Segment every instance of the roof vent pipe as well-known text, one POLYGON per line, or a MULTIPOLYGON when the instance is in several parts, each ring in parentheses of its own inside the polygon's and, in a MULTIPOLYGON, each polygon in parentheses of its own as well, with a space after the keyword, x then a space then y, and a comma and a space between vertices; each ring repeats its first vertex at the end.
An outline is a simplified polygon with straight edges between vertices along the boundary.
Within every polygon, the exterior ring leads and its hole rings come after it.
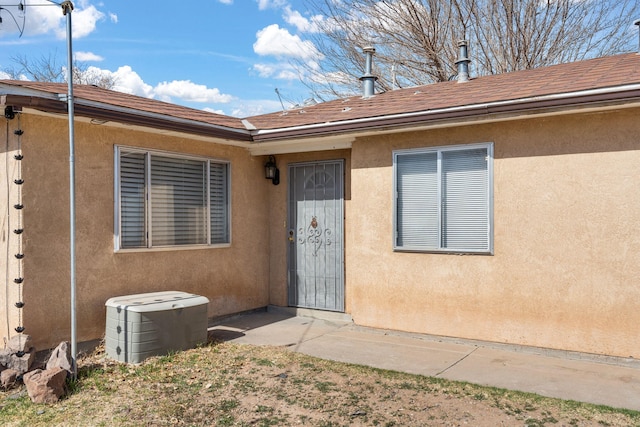
POLYGON ((638 26, 639 28, 639 41, 638 54, 640 54, 640 19, 634 21, 634 25, 638 26))
POLYGON ((374 96, 375 92, 374 86, 375 82, 378 78, 372 74, 372 66, 373 56, 375 52, 375 48, 371 47, 364 47, 363 50, 366 56, 365 70, 365 74, 359 79, 363 82, 363 98, 366 98, 374 96))
POLYGON ((456 61, 457 69, 457 78, 458 82, 465 82, 469 81, 469 67, 470 61, 468 57, 468 42, 465 40, 458 41, 459 54, 458 61, 456 61))

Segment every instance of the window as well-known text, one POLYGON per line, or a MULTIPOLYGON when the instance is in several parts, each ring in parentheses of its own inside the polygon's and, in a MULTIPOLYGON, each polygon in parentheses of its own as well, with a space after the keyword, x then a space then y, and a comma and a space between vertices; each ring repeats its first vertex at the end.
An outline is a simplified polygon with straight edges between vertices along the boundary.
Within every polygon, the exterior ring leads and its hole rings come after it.
POLYGON ((395 198, 394 209, 394 223, 396 232, 394 242, 394 249, 410 251, 429 251, 463 253, 493 253, 492 219, 493 191, 492 168, 493 148, 492 144, 475 144, 462 146, 406 150, 397 151, 393 153, 395 198))
POLYGON ((174 247, 226 244, 230 243, 229 222, 229 163, 206 159, 119 147, 116 147, 116 249, 128 249, 174 247))

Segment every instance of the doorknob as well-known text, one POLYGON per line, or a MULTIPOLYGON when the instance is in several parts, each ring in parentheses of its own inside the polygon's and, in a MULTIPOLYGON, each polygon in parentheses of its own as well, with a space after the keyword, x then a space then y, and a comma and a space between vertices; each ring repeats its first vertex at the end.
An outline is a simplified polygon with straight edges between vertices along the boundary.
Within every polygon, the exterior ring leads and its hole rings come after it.
POLYGON ((294 230, 290 229, 288 232, 288 239, 290 242, 294 242, 295 238, 294 240, 294 230))

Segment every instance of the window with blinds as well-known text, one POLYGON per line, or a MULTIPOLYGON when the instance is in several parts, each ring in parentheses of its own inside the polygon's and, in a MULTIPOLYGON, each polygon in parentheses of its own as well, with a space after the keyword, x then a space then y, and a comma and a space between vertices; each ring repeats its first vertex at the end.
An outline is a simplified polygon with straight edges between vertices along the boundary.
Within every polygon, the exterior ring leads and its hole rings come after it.
POLYGON ((229 186, 228 182, 229 168, 228 163, 211 160, 117 147, 116 151, 118 208, 116 212, 116 249, 131 249, 226 244, 230 243, 229 222, 229 186))
POLYGON ((395 199, 394 208, 394 222, 395 230, 394 249, 410 251, 430 251, 460 253, 493 253, 493 247, 493 187, 492 170, 493 148, 492 144, 476 144, 461 146, 396 151, 393 155, 395 199))

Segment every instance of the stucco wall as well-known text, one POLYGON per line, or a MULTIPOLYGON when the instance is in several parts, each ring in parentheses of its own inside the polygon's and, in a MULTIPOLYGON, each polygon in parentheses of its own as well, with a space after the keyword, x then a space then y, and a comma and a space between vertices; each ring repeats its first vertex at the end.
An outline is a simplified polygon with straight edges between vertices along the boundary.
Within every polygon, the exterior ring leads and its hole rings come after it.
MULTIPOLYGON (((209 317, 232 313, 272 304, 287 306, 287 167, 289 163, 345 158, 345 230, 346 310, 358 325, 622 356, 640 357, 636 343, 640 314, 637 305, 640 300, 640 197, 639 110, 535 119, 362 138, 355 141, 352 149, 277 156, 282 182, 276 187, 263 177, 264 158, 250 156, 245 149, 82 123, 76 127, 78 340, 99 338, 104 334, 105 300, 117 295, 175 289, 206 295, 210 300, 209 317), (113 253, 113 144, 159 149, 232 161, 232 245, 228 248, 130 253, 113 253), (494 142, 494 256, 405 253, 392 251, 393 222, 392 151, 403 148, 494 142)), ((40 349, 69 338, 68 145, 66 120, 24 115, 22 119, 24 163, 24 276, 24 324, 40 349)))
MULTIPOLYGON (((265 306, 268 302, 268 233, 264 225, 269 213, 255 207, 266 206, 268 182, 264 179, 262 160, 251 157, 245 149, 204 142, 77 122, 76 126, 77 292, 78 341, 100 338, 104 335, 105 313, 104 301, 113 296, 168 290, 178 290, 206 296, 210 301, 208 315, 212 317, 265 306), (114 253, 114 144, 149 148, 231 161, 232 243, 230 247, 129 253, 114 253)), ((22 119, 25 133, 23 137, 25 189, 25 298, 24 324, 39 349, 51 346, 70 337, 69 270, 69 204, 67 120, 25 115, 22 119)))
POLYGON ((636 136, 640 133, 639 110, 626 110, 622 112, 578 115, 562 118, 543 118, 358 139, 352 147, 351 196, 347 211, 346 270, 348 308, 357 324, 391 329, 622 356, 640 357, 640 348, 637 344, 640 295, 640 145, 636 136), (393 252, 392 247, 392 188, 392 151, 398 149, 493 141, 494 152, 494 255, 458 255, 393 252))

